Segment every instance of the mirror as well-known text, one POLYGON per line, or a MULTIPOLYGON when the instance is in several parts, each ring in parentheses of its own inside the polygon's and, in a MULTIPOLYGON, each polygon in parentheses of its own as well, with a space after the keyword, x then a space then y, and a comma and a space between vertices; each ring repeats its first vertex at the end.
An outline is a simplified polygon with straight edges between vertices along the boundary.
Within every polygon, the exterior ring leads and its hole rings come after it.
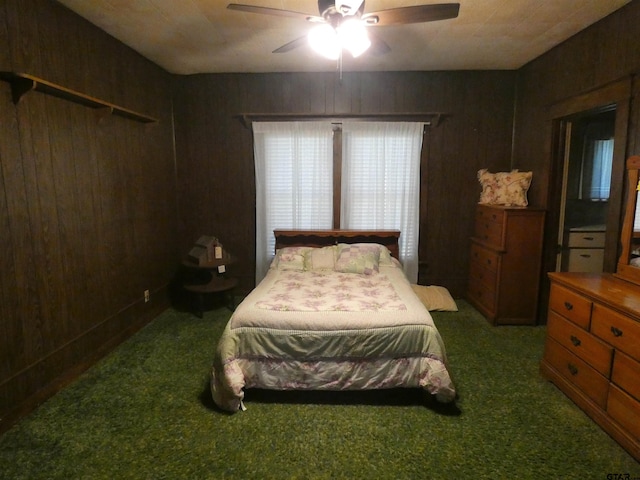
POLYGON ((627 177, 627 198, 623 223, 621 234, 621 244, 622 252, 618 264, 616 276, 633 283, 640 285, 640 212, 637 211, 638 199, 638 192, 640 176, 640 156, 632 156, 627 159, 626 165, 627 177), (639 227, 635 226, 637 217, 639 227))

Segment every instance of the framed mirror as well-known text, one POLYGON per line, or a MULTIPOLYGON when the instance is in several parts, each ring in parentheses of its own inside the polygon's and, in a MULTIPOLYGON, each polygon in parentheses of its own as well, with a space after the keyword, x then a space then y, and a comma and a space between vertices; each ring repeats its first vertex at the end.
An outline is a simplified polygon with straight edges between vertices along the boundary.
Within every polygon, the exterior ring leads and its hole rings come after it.
POLYGON ((627 182, 627 197, 623 222, 620 239, 621 243, 621 253, 618 264, 616 276, 640 286, 640 213, 638 197, 640 185, 640 156, 631 156, 626 160, 627 182))

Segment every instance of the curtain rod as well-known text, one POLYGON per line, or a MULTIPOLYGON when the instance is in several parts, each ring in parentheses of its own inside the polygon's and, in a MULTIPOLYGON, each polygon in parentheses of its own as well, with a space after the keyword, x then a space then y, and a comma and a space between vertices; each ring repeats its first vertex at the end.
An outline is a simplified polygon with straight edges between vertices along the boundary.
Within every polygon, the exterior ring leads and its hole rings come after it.
POLYGON ((325 115, 321 114, 299 114, 289 113, 279 114, 247 113, 238 115, 240 121, 245 127, 250 129, 252 122, 257 121, 267 122, 286 121, 309 121, 328 120, 335 124, 340 124, 346 120, 373 121, 399 121, 418 122, 422 123, 426 126, 438 126, 446 114, 439 112, 418 112, 414 113, 387 113, 365 114, 325 115))

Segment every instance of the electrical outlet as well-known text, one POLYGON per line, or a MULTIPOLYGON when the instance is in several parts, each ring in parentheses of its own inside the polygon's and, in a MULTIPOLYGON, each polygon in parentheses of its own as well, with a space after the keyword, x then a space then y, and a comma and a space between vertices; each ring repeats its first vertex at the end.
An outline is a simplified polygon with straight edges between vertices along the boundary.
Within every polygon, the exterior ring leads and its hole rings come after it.
POLYGON ((150 300, 150 292, 149 290, 145 290, 144 293, 144 299, 145 303, 149 302, 150 300))

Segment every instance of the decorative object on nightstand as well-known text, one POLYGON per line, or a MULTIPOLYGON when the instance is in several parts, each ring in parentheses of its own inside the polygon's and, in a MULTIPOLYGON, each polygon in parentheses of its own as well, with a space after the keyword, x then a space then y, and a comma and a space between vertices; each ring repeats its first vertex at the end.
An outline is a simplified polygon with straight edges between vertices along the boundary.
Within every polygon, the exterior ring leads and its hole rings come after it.
POLYGON ((224 250, 217 238, 212 236, 201 236, 182 263, 184 267, 193 271, 194 275, 184 281, 183 288, 194 295, 196 302, 194 308, 198 317, 202 318, 205 307, 205 294, 220 294, 226 297, 230 310, 235 309, 235 302, 232 292, 238 283, 238 278, 227 276, 227 266, 233 264, 236 260, 230 252, 224 250))
POLYGON ((635 211, 640 163, 640 155, 627 159, 628 180, 627 184, 628 196, 621 236, 622 252, 616 273, 596 273, 556 272, 548 273, 551 283, 546 344, 540 372, 554 384, 636 459, 640 461, 640 269, 634 262, 639 244, 633 219, 640 213, 635 211))

